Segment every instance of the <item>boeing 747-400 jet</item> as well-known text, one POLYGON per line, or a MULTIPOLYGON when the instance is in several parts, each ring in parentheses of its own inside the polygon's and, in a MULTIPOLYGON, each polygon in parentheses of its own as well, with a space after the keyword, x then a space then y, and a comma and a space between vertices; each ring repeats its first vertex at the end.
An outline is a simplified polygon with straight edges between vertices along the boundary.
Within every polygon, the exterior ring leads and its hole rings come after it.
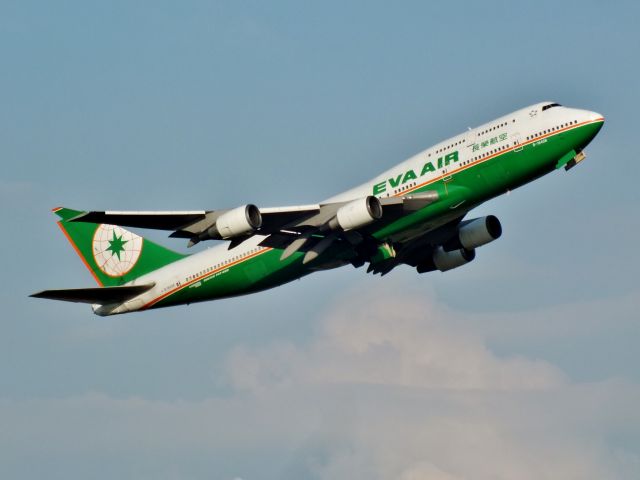
POLYGON ((604 116, 591 111, 564 107, 556 103, 544 102, 511 113, 434 145, 362 184, 317 204, 286 207, 264 208, 249 204, 226 210, 172 211, 78 211, 65 208, 53 209, 60 218, 59 226, 100 286, 96 288, 48 290, 37 293, 33 297, 88 303, 97 315, 110 315, 243 295, 275 287, 317 271, 350 264, 356 267, 367 265, 367 272, 384 275, 399 265, 407 265, 422 273, 438 270, 442 272, 461 266, 475 259, 476 249, 500 237, 503 228, 496 216, 465 219, 472 209, 486 201, 560 168, 571 169, 586 157, 583 151, 603 126, 604 116), (188 255, 171 251, 121 227, 147 228, 173 231, 169 236, 187 239, 190 246, 206 240, 223 240, 222 244, 188 255))

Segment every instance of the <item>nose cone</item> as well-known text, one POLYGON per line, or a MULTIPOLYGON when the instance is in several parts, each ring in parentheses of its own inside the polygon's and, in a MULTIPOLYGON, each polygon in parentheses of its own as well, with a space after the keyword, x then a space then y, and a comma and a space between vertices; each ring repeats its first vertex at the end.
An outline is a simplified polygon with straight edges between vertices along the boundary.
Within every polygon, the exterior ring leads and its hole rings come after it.
POLYGON ((597 112, 591 111, 587 111, 588 120, 594 122, 599 122, 604 123, 605 119, 603 115, 597 112))
POLYGON ((578 121, 582 125, 576 130, 575 145, 576 151, 580 151, 588 145, 600 131, 603 125, 605 120, 603 115, 597 112, 585 110, 580 110, 578 117, 578 121))
POLYGON ((590 122, 594 129, 593 133, 593 137, 598 134, 601 129, 604 125, 605 119, 603 115, 597 112, 589 111, 588 116, 590 122))

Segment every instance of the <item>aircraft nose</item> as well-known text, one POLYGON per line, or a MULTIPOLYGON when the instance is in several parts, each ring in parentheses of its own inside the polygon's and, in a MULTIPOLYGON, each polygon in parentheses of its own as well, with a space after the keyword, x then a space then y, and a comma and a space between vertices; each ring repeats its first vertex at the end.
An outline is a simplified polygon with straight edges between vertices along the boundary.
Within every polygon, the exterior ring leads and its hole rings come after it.
POLYGON ((593 111, 589 111, 587 112, 588 120, 593 122, 598 121, 602 121, 600 122, 604 123, 605 119, 603 115, 597 112, 593 111))
POLYGON ((581 110, 578 116, 578 121, 581 125, 580 130, 582 133, 581 137, 577 138, 576 151, 580 151, 589 144, 602 128, 605 120, 603 115, 595 111, 581 110))

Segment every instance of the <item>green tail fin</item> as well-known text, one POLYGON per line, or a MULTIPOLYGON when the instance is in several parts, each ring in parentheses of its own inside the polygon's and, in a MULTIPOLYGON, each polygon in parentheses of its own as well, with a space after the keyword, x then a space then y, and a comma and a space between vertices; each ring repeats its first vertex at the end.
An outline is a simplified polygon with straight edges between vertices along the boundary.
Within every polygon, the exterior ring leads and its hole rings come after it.
POLYGON ((168 249, 141 237, 118 226, 111 225, 68 221, 85 212, 62 208, 57 208, 52 211, 61 218, 58 224, 63 232, 95 279, 100 286, 114 286, 121 285, 143 275, 187 256, 168 249))

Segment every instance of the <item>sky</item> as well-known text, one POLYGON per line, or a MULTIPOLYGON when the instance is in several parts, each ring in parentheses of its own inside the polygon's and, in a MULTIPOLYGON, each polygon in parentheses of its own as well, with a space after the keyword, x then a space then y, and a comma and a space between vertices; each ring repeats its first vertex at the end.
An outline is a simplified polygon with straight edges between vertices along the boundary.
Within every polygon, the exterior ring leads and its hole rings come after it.
MULTIPOLYGON (((3 257, 0 362, 0 477, 18 479, 326 479, 359 478, 411 480, 636 478, 640 467, 640 319, 638 163, 636 157, 640 35, 638 2, 555 1, 519 2, 92 2, 36 2, 0 1, 0 156, 0 207, 4 219, 0 245, 3 257), (421 275, 403 266, 381 279, 351 267, 321 273, 252 296, 109 318, 95 317, 87 306, 27 298, 41 289, 93 286, 93 280, 57 228, 51 208, 138 210, 218 209, 242 205, 277 206, 314 203, 362 182, 435 143, 511 111, 545 100, 600 112, 606 117, 605 127, 586 150, 587 160, 569 172, 559 171, 480 206, 472 214, 499 216, 504 236, 479 250, 475 262, 450 272, 421 275)), ((184 243, 153 231, 144 234, 184 252, 184 243)))

